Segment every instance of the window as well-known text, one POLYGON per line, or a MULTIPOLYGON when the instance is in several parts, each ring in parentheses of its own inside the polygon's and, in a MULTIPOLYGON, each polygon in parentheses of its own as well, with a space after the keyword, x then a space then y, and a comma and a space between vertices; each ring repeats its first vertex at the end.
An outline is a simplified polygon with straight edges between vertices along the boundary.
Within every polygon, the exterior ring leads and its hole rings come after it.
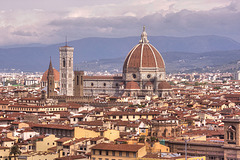
POLYGON ((102 155, 102 151, 100 149, 99 151, 99 155, 102 155))
POLYGON ((119 151, 119 155, 121 158, 122 154, 122 153, 123 152, 119 151))
POLYGON ((91 82, 91 86, 94 86, 93 82, 92 84, 91 82))
POLYGON ((103 84, 105 88, 106 84, 106 83, 103 84))
POLYGON ((129 152, 126 152, 126 157, 129 157, 129 152))
POLYGON ((95 155, 95 150, 92 150, 92 154, 95 155))
POLYGON ((132 74, 133 78, 135 79, 136 78, 136 74, 132 74))
POLYGON ((152 76, 149 74, 148 73, 147 78, 150 78, 152 76))
POLYGON ((136 158, 136 153, 133 153, 133 157, 136 158))
POLYGON ((118 87, 118 83, 116 83, 116 87, 118 87))
POLYGON ((115 156, 115 151, 112 151, 112 156, 115 156))
POLYGON ((70 57, 69 63, 69 67, 71 67, 71 59, 70 57))
POLYGON ((65 58, 63 58, 63 67, 65 67, 65 58))
POLYGON ((100 160, 102 160, 102 158, 97 159, 100 160))
POLYGON ((108 151, 106 151, 106 155, 108 155, 108 151))
POLYGON ((79 76, 77 74, 77 85, 79 85, 79 76))

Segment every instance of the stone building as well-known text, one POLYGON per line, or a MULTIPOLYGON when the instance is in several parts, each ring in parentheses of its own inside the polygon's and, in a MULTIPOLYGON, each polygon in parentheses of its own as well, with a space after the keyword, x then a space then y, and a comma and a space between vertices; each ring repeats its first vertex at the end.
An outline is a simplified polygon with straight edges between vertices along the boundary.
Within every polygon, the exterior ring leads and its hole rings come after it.
MULTIPOLYGON (((224 124, 224 142, 220 141, 220 138, 219 141, 197 141, 189 139, 187 143, 187 155, 190 156, 206 156, 207 160, 211 159, 218 160, 228 160, 232 159, 235 160, 240 159, 240 119, 234 118, 236 119, 225 119, 223 120, 224 124)), ((183 140, 168 140, 167 142, 166 140, 166 145, 170 147, 170 151, 180 153, 184 155, 185 153, 185 141, 183 140)))
MULTIPOLYGON (((59 88, 60 80, 59 74, 58 69, 57 71, 54 67, 53 69, 54 77, 54 81, 55 89, 59 88)), ((43 88, 47 87, 47 83, 48 79, 47 78, 48 74, 48 70, 46 70, 43 75, 40 83, 41 88, 43 88)))
POLYGON ((60 56, 60 94, 63 95, 69 96, 73 96, 73 80, 74 76, 73 67, 73 54, 74 48, 69 46, 68 47, 66 43, 66 45, 59 48, 60 56))
POLYGON ((122 76, 85 76, 83 71, 73 71, 73 54, 74 48, 67 45, 63 46, 59 48, 60 56, 60 95, 65 96, 73 96, 77 97, 84 96, 96 96, 100 94, 107 94, 111 96, 130 96, 132 97, 157 95, 160 97, 166 97, 171 96, 172 90, 170 84, 166 80, 165 64, 163 59, 161 55, 154 46, 150 44, 147 38, 147 34, 144 26, 139 43, 131 49, 127 56, 123 65, 123 71, 122 76))

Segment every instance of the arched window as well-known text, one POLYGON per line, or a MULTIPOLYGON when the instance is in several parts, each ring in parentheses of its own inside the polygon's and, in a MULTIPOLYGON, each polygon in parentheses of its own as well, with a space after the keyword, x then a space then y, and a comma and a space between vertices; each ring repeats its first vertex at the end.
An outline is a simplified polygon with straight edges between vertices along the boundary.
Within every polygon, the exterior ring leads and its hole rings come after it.
POLYGON ((63 67, 65 67, 65 58, 63 58, 63 67))
POLYGON ((79 85, 79 76, 77 74, 77 85, 79 85))
POLYGON ((231 126, 228 127, 227 132, 227 140, 230 141, 231 144, 235 143, 234 144, 236 143, 233 141, 236 141, 236 128, 235 127, 231 125, 231 126))
POLYGON ((69 63, 69 67, 71 67, 71 59, 70 57, 69 63))

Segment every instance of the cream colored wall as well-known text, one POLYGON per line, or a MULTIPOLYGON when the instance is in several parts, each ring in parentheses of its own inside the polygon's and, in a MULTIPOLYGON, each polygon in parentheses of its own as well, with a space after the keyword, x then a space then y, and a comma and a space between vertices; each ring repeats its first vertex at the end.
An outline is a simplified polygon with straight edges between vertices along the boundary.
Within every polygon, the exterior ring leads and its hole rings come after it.
POLYGON ((8 142, 3 142, 2 145, 4 147, 12 147, 14 145, 14 141, 10 141, 8 142))
POLYGON ((160 151, 163 152, 169 152, 170 151, 169 147, 163 145, 158 142, 157 142, 153 144, 153 147, 151 147, 151 144, 147 144, 148 151, 147 152, 155 153, 159 153, 160 151))
POLYGON ((74 130, 74 138, 91 138, 100 136, 100 132, 97 132, 90 130, 78 127, 75 127, 74 130))
MULTIPOLYGON (((93 160, 94 157, 96 159, 94 160, 99 160, 99 158, 102 158, 102 160, 109 159, 110 160, 114 159, 129 160, 136 160, 137 158, 132 157, 132 153, 129 153, 129 157, 126 157, 126 152, 122 152, 122 156, 120 158, 119 156, 119 152, 116 151, 115 154, 115 156, 110 155, 106 156, 105 153, 102 153, 105 155, 93 155, 91 156, 91 160, 93 160)), ((106 151, 102 151, 104 152, 106 151)))
POLYGON ((47 137, 43 138, 43 141, 37 141, 36 144, 36 152, 45 151, 46 151, 50 148, 55 146, 58 144, 54 141, 56 140, 59 139, 54 136, 56 135, 50 135, 47 137))
POLYGON ((8 158, 10 151, 10 149, 0 149, 0 156, 2 156, 2 158, 0 158, 0 160, 6 160, 4 159, 8 158))
POLYGON ((147 146, 144 146, 138 150, 137 157, 142 157, 146 155, 147 154, 146 147, 147 146))
POLYGON ((48 155, 43 154, 39 155, 40 154, 27 155, 27 157, 28 155, 27 160, 47 160, 45 159, 50 160, 55 160, 53 159, 58 158, 58 154, 56 153, 52 154, 46 154, 48 155))
MULTIPOLYGON (((204 156, 200 157, 195 157, 187 158, 187 160, 192 160, 201 159, 206 160, 206 157, 204 156)), ((185 160, 185 158, 176 158, 176 160, 185 160)))
POLYGON ((19 123, 18 128, 20 129, 24 128, 28 128, 29 126, 29 124, 25 123, 19 123))
POLYGON ((120 131, 116 130, 108 130, 106 131, 105 131, 103 135, 104 137, 109 139, 110 141, 114 141, 116 139, 120 137, 120 131))

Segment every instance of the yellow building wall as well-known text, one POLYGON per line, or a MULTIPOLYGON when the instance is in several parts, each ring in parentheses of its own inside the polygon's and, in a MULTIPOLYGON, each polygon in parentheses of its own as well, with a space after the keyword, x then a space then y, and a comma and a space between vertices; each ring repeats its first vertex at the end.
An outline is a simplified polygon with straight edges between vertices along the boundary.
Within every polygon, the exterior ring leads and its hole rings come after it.
POLYGON ((141 129, 139 129, 139 135, 142 136, 148 136, 148 128, 143 129, 145 130, 145 134, 144 131, 143 133, 141 129))
POLYGON ((50 148, 56 146, 56 144, 55 140, 59 139, 54 136, 56 135, 50 135, 47 137, 43 138, 43 141, 37 141, 36 144, 36 152, 40 152, 40 151, 44 152, 48 150, 50 148))
POLYGON ((126 157, 126 152, 124 151, 123 150, 122 155, 123 156, 119 157, 119 151, 115 151, 115 156, 113 156, 111 151, 109 151, 109 155, 106 155, 106 151, 102 151, 102 155, 98 155, 100 154, 96 151, 96 154, 91 156, 91 160, 94 158, 97 160, 100 158, 102 158, 102 160, 108 159, 110 160, 114 159, 129 160, 137 160, 138 157, 142 157, 146 155, 146 149, 144 145, 141 149, 140 148, 136 155, 136 156, 135 158, 132 152, 129 152, 129 157, 126 157))
POLYGON ((75 127, 74 130, 74 138, 91 138, 100 136, 100 132, 97 132, 90 130, 78 127, 75 127))
POLYGON ((28 128, 29 126, 29 124, 25 123, 19 123, 18 128, 20 129, 24 128, 28 128))
POLYGON ((6 160, 4 159, 8 158, 10 151, 10 149, 0 149, 0 156, 2 156, 2 158, 0 158, 0 160, 6 160))
MULTIPOLYGON (((58 158, 58 154, 56 153, 54 154, 46 154, 48 155, 44 154, 42 154, 38 155, 40 154, 35 154, 31 155, 27 154, 26 156, 28 156, 27 159, 28 160, 47 160, 45 159, 50 160, 55 160, 53 159, 58 158)), ((22 153, 21 155, 23 155, 22 153)))
POLYGON ((106 131, 105 131, 103 135, 104 137, 109 139, 110 141, 114 141, 115 139, 120 138, 120 131, 116 130, 108 130, 106 131))
POLYGON ((147 146, 144 146, 138 150, 137 157, 142 157, 146 155, 147 154, 146 147, 147 146))
MULTIPOLYGON (((204 156, 200 157, 190 157, 186 159, 188 160, 192 160, 201 159, 206 160, 206 157, 204 156)), ((184 158, 178 158, 175 160, 185 160, 185 156, 184 158)))
MULTIPOLYGON (((194 160, 201 159, 206 160, 206 157, 204 156, 200 157, 195 157, 187 158, 187 160, 194 160)), ((138 160, 159 160, 159 158, 138 158, 138 160)), ((175 157, 176 159, 174 160, 185 160, 185 157, 179 158, 175 157)), ((161 157, 161 160, 169 160, 169 158, 167 158, 161 157)))
POLYGON ((151 148, 151 144, 148 143, 146 144, 147 152, 152 153, 167 152, 171 151, 170 150, 169 147, 163 145, 158 142, 155 142, 151 148))

